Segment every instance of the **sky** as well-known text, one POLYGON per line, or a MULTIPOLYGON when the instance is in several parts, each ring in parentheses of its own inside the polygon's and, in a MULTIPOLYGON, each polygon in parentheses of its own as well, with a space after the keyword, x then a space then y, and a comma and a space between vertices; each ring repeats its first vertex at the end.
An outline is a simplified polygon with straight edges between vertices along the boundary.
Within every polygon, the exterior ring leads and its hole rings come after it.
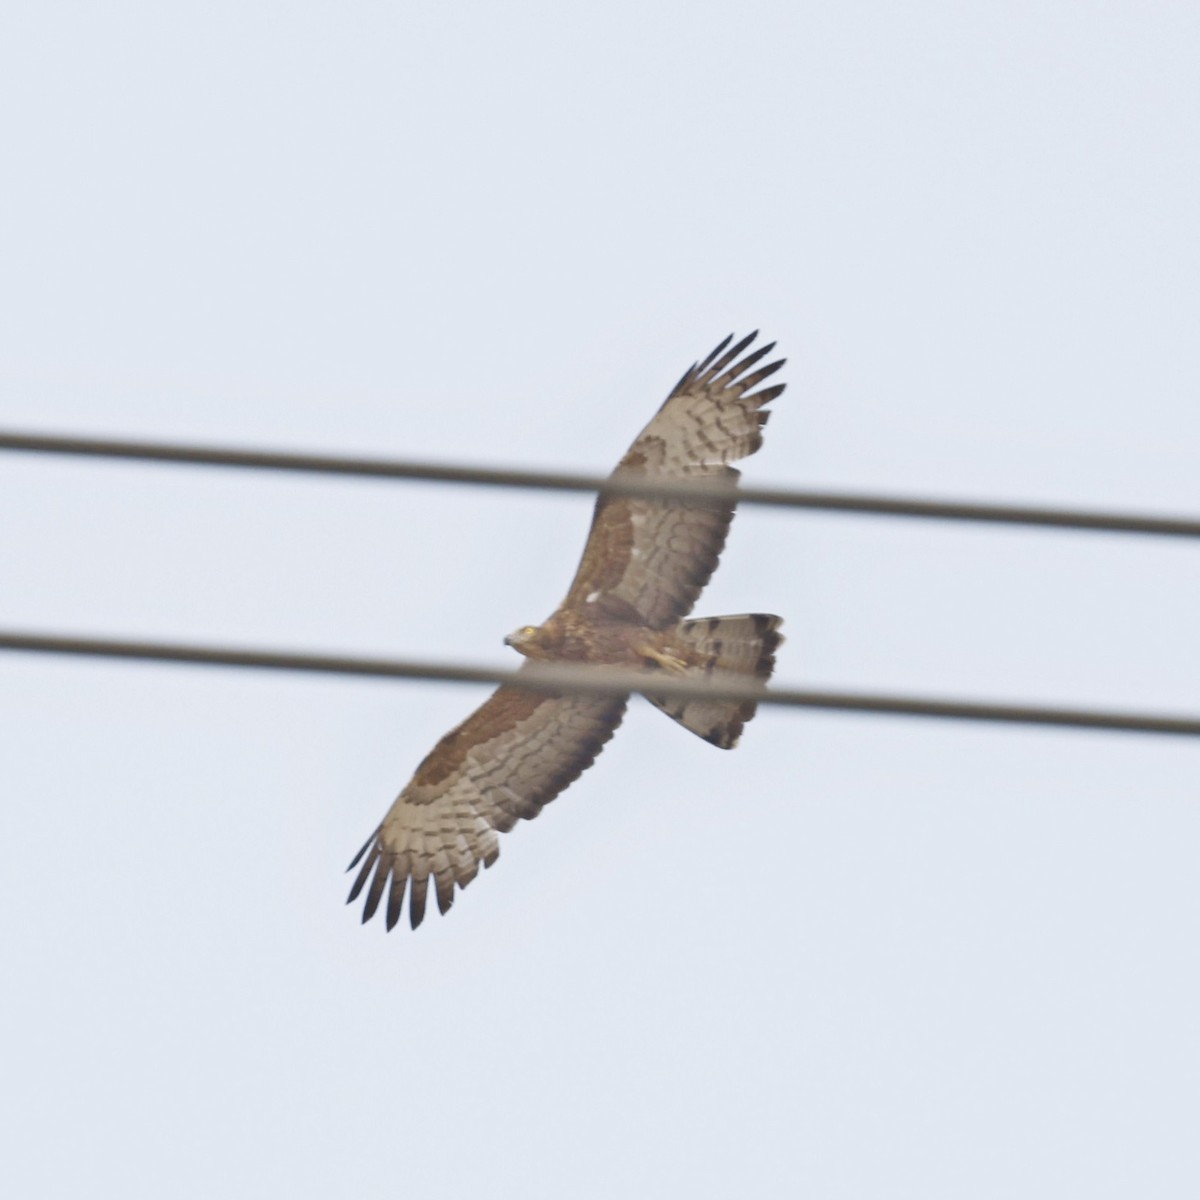
MULTIPOLYGON (((597 763, 536 820, 503 837, 500 861, 415 933, 360 925, 343 870, 433 742, 484 698, 484 688, 67 660, 0 653, 0 1153, 12 1195, 158 1197, 487 1193, 492 1196, 1194 1197, 1200 1189, 1200 745, 1169 739, 762 709, 734 753, 717 752, 639 701, 597 763)), ((1191 3, 527 3, 52 5, 14 2, 0 10, 0 427, 605 472, 684 370, 728 333, 760 328, 790 359, 762 452, 744 464, 746 482, 1196 515, 1200 510, 1200 10, 1191 3)), ((567 589, 591 515, 587 497, 0 455, 0 625, 10 628, 514 665, 504 634, 549 615, 567 589)), ((1056 704, 1200 712, 1200 551, 1189 542, 744 509, 698 614, 774 611, 786 620, 778 683, 1056 704)))

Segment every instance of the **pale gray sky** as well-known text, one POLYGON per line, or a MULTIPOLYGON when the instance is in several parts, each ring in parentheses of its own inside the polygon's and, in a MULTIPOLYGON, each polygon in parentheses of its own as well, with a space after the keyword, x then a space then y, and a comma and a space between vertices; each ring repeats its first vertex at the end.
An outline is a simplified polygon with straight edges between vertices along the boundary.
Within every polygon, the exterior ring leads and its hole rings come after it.
MULTIPOLYGON (((1200 747, 1177 741, 762 711, 734 754, 718 753, 639 702, 597 764, 536 821, 505 837, 500 863, 415 935, 359 926, 342 870, 433 741, 482 699, 483 689, 309 679, 0 656, 1 1159, 11 1195, 157 1197, 486 1193, 491 1196, 1194 1197, 1200 1187, 1200 747)), ((746 464, 748 481, 1200 513, 1200 10, 1191 3, 220 4, 5 5, 0 17, 0 425, 607 471, 684 368, 728 332, 760 327, 791 359, 763 452, 746 464)), ((590 514, 587 499, 0 457, 0 625, 509 663, 503 633, 549 614, 569 582, 590 514)), ((1200 711, 1200 552, 1190 544, 745 510, 699 613, 775 610, 788 620, 779 682, 1200 711)))

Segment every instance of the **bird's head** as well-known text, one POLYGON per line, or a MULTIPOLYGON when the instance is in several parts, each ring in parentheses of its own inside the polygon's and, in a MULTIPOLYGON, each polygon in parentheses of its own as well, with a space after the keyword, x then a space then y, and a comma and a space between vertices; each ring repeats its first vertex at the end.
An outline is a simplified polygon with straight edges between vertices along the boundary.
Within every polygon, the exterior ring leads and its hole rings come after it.
POLYGON ((505 637, 504 643, 524 654, 529 655, 533 654, 538 643, 539 628, 531 625, 527 625, 522 627, 505 637))

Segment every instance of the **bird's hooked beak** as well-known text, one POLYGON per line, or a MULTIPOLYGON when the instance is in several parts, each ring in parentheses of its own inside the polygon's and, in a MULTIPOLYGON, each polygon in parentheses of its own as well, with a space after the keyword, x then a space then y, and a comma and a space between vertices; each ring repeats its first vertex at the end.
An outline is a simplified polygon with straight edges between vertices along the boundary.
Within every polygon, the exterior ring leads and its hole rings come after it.
POLYGON ((520 651, 531 642, 536 635, 537 631, 535 627, 527 625, 515 631, 504 638, 504 644, 520 651))

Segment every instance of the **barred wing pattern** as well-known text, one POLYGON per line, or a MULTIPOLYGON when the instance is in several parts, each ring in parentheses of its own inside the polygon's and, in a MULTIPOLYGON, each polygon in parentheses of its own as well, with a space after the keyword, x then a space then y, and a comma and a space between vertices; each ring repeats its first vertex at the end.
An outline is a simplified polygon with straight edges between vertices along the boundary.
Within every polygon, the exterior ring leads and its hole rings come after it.
MULTIPOLYGON (((734 512, 734 502, 715 505, 602 496, 598 501, 580 565, 563 607, 599 602, 618 609, 628 605, 651 628, 664 628, 688 614, 716 567, 734 512)), ((775 347, 772 342, 738 359, 758 335, 754 332, 727 350, 732 337, 727 338, 702 362, 690 368, 620 462, 613 477, 738 479, 738 471, 727 464, 753 454, 762 443, 761 431, 770 414, 762 407, 784 391, 783 383, 752 391, 785 364, 782 358, 746 374, 775 347)))
POLYGON ((409 920, 414 930, 424 918, 428 881, 433 878, 439 911, 445 913, 453 902, 456 885, 462 889, 477 875, 480 863, 489 867, 499 855, 498 833, 508 831, 520 819, 530 819, 589 767, 621 721, 628 698, 541 694, 502 686, 474 713, 442 739, 430 753, 348 869, 362 864, 347 901, 354 901, 370 880, 362 920, 370 920, 387 893, 386 924, 390 931, 399 920, 406 888, 409 884, 409 920))

